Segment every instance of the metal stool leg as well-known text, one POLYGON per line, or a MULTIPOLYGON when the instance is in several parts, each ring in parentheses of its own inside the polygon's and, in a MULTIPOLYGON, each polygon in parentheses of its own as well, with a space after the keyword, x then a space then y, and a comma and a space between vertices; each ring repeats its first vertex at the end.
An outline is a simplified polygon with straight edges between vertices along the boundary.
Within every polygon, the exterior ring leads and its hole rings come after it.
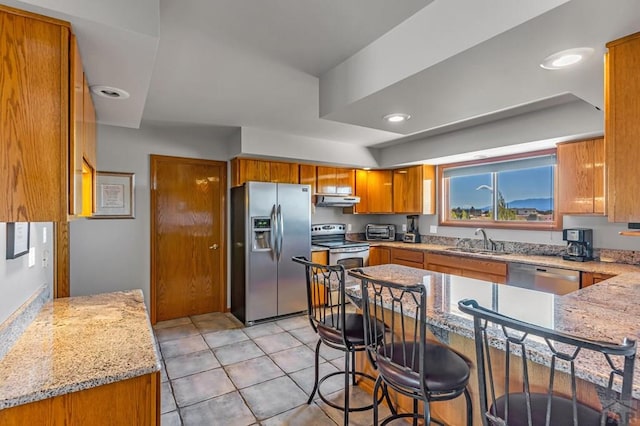
POLYGON ((345 368, 344 372, 345 376, 344 385, 345 383, 344 392, 345 392, 344 399, 344 426, 348 426, 349 406, 349 392, 350 394, 349 379, 350 372, 349 363, 349 352, 345 352, 345 368))
POLYGON ((319 354, 320 350, 321 340, 319 339, 316 346, 315 355, 315 374, 314 387, 307 402, 308 405, 312 402, 316 392, 318 390, 319 372, 319 354))

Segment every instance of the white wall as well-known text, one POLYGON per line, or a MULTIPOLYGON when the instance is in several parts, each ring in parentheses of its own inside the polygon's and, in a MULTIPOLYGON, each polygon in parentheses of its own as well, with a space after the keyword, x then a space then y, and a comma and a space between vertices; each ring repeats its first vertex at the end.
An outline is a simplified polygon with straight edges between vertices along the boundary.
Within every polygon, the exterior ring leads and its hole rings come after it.
POLYGON ((98 129, 98 171, 135 172, 135 219, 97 219, 77 220, 71 223, 70 231, 71 257, 71 296, 139 288, 143 290, 148 307, 149 305, 150 271, 150 197, 149 182, 150 154, 154 154, 225 161, 228 159, 227 142, 222 136, 205 127, 171 128, 144 122, 140 129, 131 129, 100 125, 98 129))
POLYGON ((44 285, 48 285, 51 291, 53 287, 53 246, 52 242, 53 230, 52 223, 30 223, 30 247, 35 247, 36 253, 36 262, 34 267, 28 268, 28 255, 24 255, 18 258, 9 260, 6 259, 6 223, 0 223, 0 324, 4 321, 36 292, 44 285), (46 229, 47 243, 42 243, 43 229, 46 229), (48 258, 48 265, 43 268, 43 257, 48 258))

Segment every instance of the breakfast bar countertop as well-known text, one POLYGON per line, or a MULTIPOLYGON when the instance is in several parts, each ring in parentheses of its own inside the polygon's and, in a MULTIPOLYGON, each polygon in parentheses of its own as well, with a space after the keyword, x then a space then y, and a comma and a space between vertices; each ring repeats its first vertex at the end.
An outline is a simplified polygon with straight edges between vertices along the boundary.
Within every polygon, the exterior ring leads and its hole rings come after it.
MULTIPOLYGON (((421 284, 427 286, 427 321, 432 331, 447 344, 447 333, 451 332, 469 338, 473 339, 473 323, 471 317, 458 310, 458 301, 467 298, 477 300, 480 305, 496 310, 506 315, 534 324, 586 338, 621 344, 624 338, 640 339, 640 312, 636 308, 636 302, 640 296, 640 273, 627 273, 577 291, 562 296, 469 278, 392 264, 361 268, 363 272, 375 279, 380 279, 406 285, 421 284)), ((584 354, 577 362, 578 377, 606 388, 609 370, 603 366, 604 361, 584 354)), ((348 276, 345 290, 356 305, 361 303, 361 291, 358 279, 348 276)), ((640 400, 640 360, 636 360, 632 397, 640 400)), ((550 357, 543 344, 536 352, 531 360, 548 366, 550 357)), ((416 316, 409 308, 404 315, 416 316)))
POLYGON ((0 409, 7 408, 161 371, 158 352, 141 290, 132 290, 87 296, 56 299, 45 304, 37 316, 14 345, 0 362, 0 409))

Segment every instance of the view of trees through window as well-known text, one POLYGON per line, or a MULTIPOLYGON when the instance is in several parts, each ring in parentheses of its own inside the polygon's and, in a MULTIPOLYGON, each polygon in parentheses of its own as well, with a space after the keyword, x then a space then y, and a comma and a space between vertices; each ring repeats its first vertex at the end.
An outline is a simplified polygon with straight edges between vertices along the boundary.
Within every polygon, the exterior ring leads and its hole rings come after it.
POLYGON ((533 167, 517 167, 528 163, 520 161, 510 166, 497 166, 495 171, 486 171, 491 169, 491 164, 480 167, 469 167, 469 175, 462 170, 448 174, 445 170, 444 179, 448 188, 448 200, 444 200, 448 213, 448 221, 499 222, 554 222, 554 175, 555 163, 533 167), (482 173, 477 173, 481 168, 482 173))

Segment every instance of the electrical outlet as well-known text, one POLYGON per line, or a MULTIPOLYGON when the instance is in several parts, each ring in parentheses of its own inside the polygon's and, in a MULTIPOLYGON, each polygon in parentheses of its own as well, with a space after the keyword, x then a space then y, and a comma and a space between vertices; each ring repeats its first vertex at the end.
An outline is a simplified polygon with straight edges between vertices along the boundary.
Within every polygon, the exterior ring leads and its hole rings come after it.
POLYGON ((36 260, 36 251, 35 247, 31 247, 29 250, 28 255, 28 267, 30 268, 34 266, 35 266, 36 260))
POLYGON ((352 230, 352 226, 349 222, 349 224, 347 224, 347 232, 351 232, 352 230))
POLYGON ((407 226, 406 224, 402 224, 402 232, 406 232, 407 230, 407 226))
POLYGON ((437 225, 430 225, 430 233, 435 234, 437 233, 437 225))

